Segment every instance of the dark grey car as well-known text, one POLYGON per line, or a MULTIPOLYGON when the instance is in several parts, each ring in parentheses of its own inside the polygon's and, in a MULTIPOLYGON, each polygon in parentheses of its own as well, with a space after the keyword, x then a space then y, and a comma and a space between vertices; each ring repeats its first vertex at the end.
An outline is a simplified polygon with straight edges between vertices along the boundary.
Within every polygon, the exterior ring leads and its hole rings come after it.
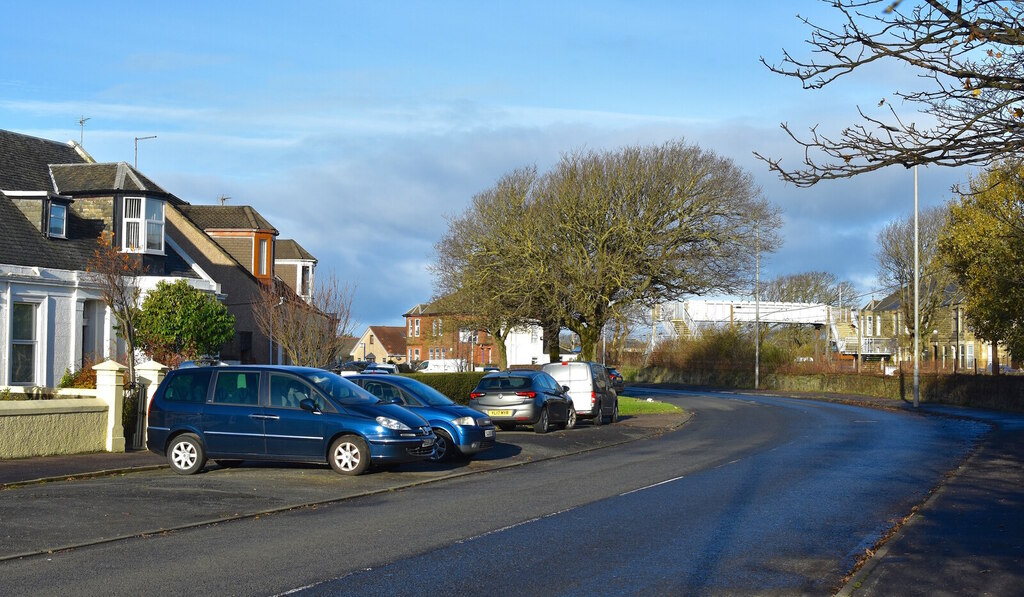
POLYGON ((532 425, 536 433, 545 433, 555 426, 561 429, 572 426, 575 422, 575 414, 565 388, 561 386, 547 373, 531 370, 513 370, 484 375, 470 396, 470 407, 485 414, 502 430, 512 430, 518 425, 532 425))

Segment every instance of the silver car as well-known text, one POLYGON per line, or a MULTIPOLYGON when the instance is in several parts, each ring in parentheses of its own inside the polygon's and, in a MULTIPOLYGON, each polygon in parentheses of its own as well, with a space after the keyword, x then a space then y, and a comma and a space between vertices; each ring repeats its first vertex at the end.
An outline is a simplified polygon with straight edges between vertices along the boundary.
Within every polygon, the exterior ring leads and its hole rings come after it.
POLYGON ((470 396, 470 407, 486 415, 501 429, 507 431, 514 429, 518 425, 532 425, 535 432, 546 433, 553 427, 564 429, 575 425, 575 411, 567 394, 567 388, 561 386, 547 373, 531 370, 513 370, 487 374, 480 381, 470 396))

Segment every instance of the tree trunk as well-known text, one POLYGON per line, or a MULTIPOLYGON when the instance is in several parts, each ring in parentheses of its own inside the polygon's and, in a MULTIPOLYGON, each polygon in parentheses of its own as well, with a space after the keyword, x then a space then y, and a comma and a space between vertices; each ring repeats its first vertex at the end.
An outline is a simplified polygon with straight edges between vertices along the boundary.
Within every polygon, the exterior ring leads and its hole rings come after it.
POLYGON ((998 352, 998 342, 993 340, 992 345, 992 356, 991 361, 992 375, 1000 375, 1000 366, 998 352))
POLYGON ((559 342, 559 336, 561 329, 560 323, 556 320, 542 321, 545 346, 549 357, 549 362, 559 362, 561 358, 559 342))
POLYGON ((577 333, 579 335, 581 344, 581 360, 588 361, 595 361, 596 348, 600 338, 601 328, 589 327, 581 327, 577 333))

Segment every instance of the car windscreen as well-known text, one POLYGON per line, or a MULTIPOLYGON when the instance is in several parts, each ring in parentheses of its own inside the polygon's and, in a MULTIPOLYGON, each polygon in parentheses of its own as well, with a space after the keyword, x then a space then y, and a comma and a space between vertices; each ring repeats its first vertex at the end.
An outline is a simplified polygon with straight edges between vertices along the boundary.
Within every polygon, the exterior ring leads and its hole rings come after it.
POLYGON ((379 402, 378 398, 354 384, 333 373, 322 371, 308 374, 307 378, 317 386, 323 393, 336 402, 342 405, 374 404, 379 402))
POLYGON ((432 406, 449 406, 455 404, 452 400, 431 386, 424 384, 417 384, 412 390, 417 398, 422 401, 425 405, 432 406))

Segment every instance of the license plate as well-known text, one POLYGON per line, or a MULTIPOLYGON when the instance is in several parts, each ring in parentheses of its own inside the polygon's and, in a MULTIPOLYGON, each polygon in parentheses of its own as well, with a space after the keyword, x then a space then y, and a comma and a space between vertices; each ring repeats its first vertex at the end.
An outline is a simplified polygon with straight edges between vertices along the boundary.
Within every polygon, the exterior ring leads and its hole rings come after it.
POLYGON ((484 431, 484 433, 485 437, 489 438, 490 437, 494 437, 495 431, 494 429, 488 429, 484 431))
POLYGON ((499 410, 489 410, 488 415, 492 417, 507 417, 512 415, 512 410, 506 409, 499 410))
POLYGON ((428 447, 432 446, 435 442, 435 438, 430 438, 423 440, 422 446, 424 447, 428 447))

